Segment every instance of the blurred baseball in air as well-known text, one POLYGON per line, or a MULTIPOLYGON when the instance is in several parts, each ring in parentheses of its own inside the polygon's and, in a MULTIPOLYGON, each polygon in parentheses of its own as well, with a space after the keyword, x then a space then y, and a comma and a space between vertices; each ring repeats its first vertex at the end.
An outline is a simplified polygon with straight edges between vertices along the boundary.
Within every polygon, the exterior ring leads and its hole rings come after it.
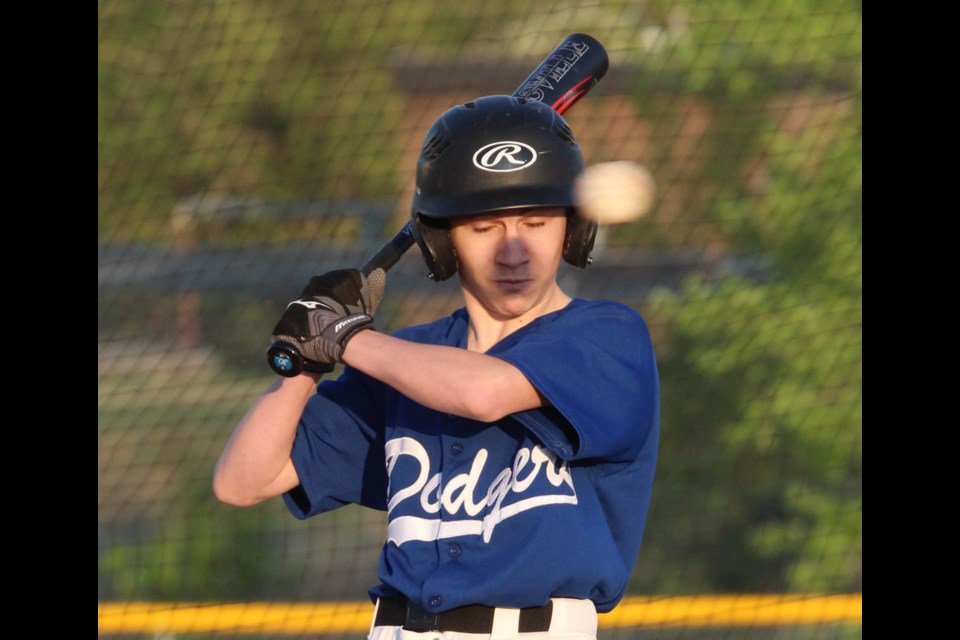
POLYGON ((633 161, 614 161, 589 165, 577 180, 574 187, 574 193, 580 215, 599 224, 612 224, 632 222, 646 215, 651 209, 655 199, 656 185, 652 175, 645 167, 633 161))

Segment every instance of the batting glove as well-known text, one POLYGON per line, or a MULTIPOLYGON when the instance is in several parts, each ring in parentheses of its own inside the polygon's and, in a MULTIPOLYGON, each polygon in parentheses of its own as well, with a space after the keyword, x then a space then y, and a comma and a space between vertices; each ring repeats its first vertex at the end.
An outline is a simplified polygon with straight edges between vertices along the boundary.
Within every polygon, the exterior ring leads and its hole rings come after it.
POLYGON ((296 346, 305 360, 303 369, 320 373, 328 372, 332 363, 342 361, 342 355, 347 343, 358 331, 370 328, 374 321, 373 314, 383 296, 385 281, 385 271, 378 269, 368 278, 356 269, 333 271, 314 277, 304 289, 299 299, 291 302, 273 331, 273 342, 285 342, 296 346))
POLYGON ((312 278, 301 294, 300 300, 315 300, 323 303, 335 311, 345 315, 360 313, 374 314, 384 294, 386 274, 382 269, 377 269, 368 276, 355 269, 334 270, 312 278))

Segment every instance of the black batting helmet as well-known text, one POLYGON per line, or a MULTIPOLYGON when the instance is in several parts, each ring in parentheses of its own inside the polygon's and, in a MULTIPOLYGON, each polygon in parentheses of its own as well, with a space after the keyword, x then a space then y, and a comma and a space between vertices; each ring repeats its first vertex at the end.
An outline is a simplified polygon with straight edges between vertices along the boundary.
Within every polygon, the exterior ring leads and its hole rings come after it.
POLYGON ((457 272, 457 259, 449 234, 449 219, 499 210, 535 207, 565 207, 569 211, 563 254, 565 260, 579 268, 588 264, 598 226, 574 214, 573 183, 584 167, 581 151, 564 119, 549 106, 536 100, 506 96, 488 96, 451 108, 437 119, 426 135, 418 161, 415 192, 412 204, 413 234, 424 256, 432 279, 441 282, 457 272))

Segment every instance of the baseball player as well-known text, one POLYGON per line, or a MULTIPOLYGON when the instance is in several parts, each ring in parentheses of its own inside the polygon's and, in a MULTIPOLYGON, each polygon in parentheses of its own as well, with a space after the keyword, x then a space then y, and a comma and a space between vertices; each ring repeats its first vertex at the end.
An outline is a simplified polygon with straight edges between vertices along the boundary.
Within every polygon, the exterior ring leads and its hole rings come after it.
POLYGON ((458 275, 465 306, 448 317, 388 335, 371 330, 384 278, 366 278, 357 270, 334 271, 312 279, 300 298, 290 304, 274 331, 274 338, 295 342, 318 371, 327 363, 346 363, 341 378, 320 382, 319 372, 278 379, 238 425, 217 466, 213 487, 220 500, 244 506, 281 494, 293 515, 303 519, 352 502, 388 512, 388 529, 379 564, 380 583, 369 592, 376 605, 370 636, 373 640, 425 638, 536 637, 594 638, 598 613, 612 609, 622 598, 638 553, 651 493, 659 431, 658 375, 647 327, 638 313, 619 303, 569 298, 555 281, 561 259, 581 267, 587 265, 597 226, 577 216, 571 192, 574 179, 584 168, 581 152, 563 118, 541 102, 490 95, 448 110, 429 130, 419 159, 413 209, 414 235, 434 280, 458 275))

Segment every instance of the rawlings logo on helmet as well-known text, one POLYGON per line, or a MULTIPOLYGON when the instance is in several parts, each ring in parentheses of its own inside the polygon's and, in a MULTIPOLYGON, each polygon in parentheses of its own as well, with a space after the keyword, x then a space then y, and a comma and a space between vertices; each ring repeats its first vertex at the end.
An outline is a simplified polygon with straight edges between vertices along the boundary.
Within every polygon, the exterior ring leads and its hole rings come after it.
POLYGON ((473 156, 473 164, 480 169, 493 172, 509 172, 524 169, 535 163, 537 159, 537 153, 532 147, 522 142, 512 141, 500 141, 485 145, 476 151, 473 156))

